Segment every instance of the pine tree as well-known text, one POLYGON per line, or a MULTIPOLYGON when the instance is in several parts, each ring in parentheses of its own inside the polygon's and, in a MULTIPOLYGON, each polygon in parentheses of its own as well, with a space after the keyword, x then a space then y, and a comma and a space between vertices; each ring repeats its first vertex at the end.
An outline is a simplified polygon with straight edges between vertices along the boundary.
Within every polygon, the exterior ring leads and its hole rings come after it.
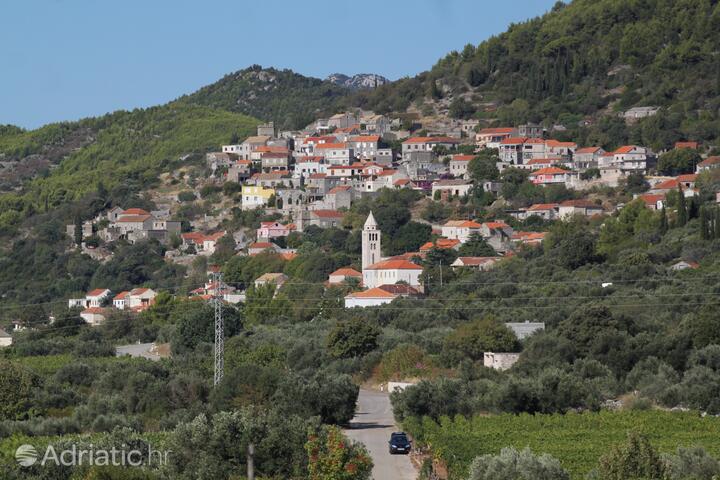
POLYGON ((678 206, 677 225, 681 227, 686 225, 688 220, 688 211, 687 207, 686 202, 681 186, 678 186, 679 195, 678 206))

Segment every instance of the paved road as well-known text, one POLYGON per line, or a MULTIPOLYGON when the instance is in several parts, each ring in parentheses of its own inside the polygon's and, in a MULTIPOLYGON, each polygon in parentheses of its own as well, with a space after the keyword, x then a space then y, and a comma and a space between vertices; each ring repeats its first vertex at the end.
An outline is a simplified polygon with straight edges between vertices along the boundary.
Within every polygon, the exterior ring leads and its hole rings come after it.
POLYGON ((391 432, 398 430, 395 425, 390 402, 388 394, 384 393, 361 389, 359 394, 357 411, 346 433, 350 438, 365 444, 374 462, 373 475, 373 480, 416 480, 417 473, 407 455, 390 455, 388 451, 388 442, 391 432))

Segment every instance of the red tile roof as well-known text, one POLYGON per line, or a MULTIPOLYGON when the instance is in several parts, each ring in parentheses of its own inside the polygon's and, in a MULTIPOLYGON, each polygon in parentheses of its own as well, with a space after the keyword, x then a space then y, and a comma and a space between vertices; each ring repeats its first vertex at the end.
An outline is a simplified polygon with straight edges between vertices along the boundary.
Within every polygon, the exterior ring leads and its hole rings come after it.
POLYGON ((149 215, 149 212, 139 208, 131 208, 126 210, 125 210, 120 214, 123 215, 149 215))
POLYGON ((603 149, 600 148, 602 147, 586 147, 578 149, 575 153, 578 154, 587 154, 596 153, 603 149))
POLYGON ((94 297, 99 296, 106 292, 108 290, 103 288, 97 288, 99 289, 94 289, 87 293, 87 296, 90 297, 94 297))
POLYGON ((692 149, 698 149, 698 142, 692 141, 686 141, 682 142, 676 142, 675 145, 675 149, 681 149, 685 148, 692 149))
POLYGON ((131 292, 126 291, 122 291, 124 292, 121 292, 112 299, 115 300, 122 300, 126 298, 127 298, 130 293, 131 292))
POLYGON ((493 263, 501 259, 498 257, 458 257, 458 261, 459 260, 466 266, 477 266, 482 265, 486 263, 493 263))
POLYGON ((482 135, 493 135, 512 134, 515 130, 514 128, 510 128, 507 127, 503 128, 489 128, 481 129, 478 133, 482 135))
POLYGON ((321 218, 341 218, 345 215, 341 212, 336 210, 330 210, 322 209, 320 210, 311 210, 311 213, 321 218))
POLYGON ((274 248, 274 244, 270 242, 253 242, 255 243, 251 243, 248 247, 250 249, 263 249, 274 248))
POLYGON ((457 139, 449 137, 435 136, 437 137, 416 137, 410 138, 401 143, 405 144, 426 143, 451 143, 456 144, 461 142, 457 139))
POLYGON ((124 215, 123 213, 123 216, 118 218, 116 222, 128 223, 143 222, 151 218, 152 217, 148 214, 144 215, 124 215))
POLYGON ((546 167, 548 168, 543 168, 538 170, 531 173, 531 175, 535 176, 540 175, 551 175, 566 174, 570 172, 557 167, 546 167))
POLYGON ((658 201, 664 200, 666 195, 662 194, 643 194, 645 195, 640 195, 640 198, 644 201, 646 205, 656 205, 658 201))
POLYGON ((396 298, 397 295, 388 292, 379 288, 374 288, 369 290, 365 291, 351 293, 346 297, 355 298, 396 298))
POLYGON ((475 156, 473 155, 453 155, 452 157, 452 161, 457 161, 468 162, 475 158, 475 156))
POLYGON ((538 211, 551 210, 559 207, 560 206, 556 203, 550 203, 546 204, 535 204, 531 206, 528 210, 529 211, 538 211))
POLYGON ((636 146, 623 146, 619 148, 613 153, 617 154, 621 154, 630 153, 632 150, 636 148, 636 146))
POLYGON ((348 144, 344 143, 322 143, 324 144, 319 144, 315 146, 315 149, 346 149, 348 144))
POLYGON ((709 157, 698 164, 700 165, 698 166, 704 166, 702 167, 713 165, 720 164, 720 156, 711 156, 713 157, 709 157))
POLYGON ((502 140, 501 144, 506 145, 513 145, 524 144, 529 139, 526 137, 511 137, 502 140))
POLYGON ((385 260, 387 261, 382 261, 369 266, 365 269, 370 270, 422 270, 422 267, 411 262, 404 260, 385 260))
POLYGON ((362 273, 352 268, 346 267, 345 268, 341 268, 329 274, 331 275, 328 276, 335 276, 356 277, 362 277, 362 273))
POLYGON ((381 136, 377 135, 367 135, 365 136, 359 136, 351 138, 349 141, 354 142, 369 142, 374 143, 379 142, 381 136))
POLYGON ((449 249, 453 248, 461 243, 460 240, 454 239, 440 238, 433 242, 428 242, 424 244, 419 248, 421 252, 430 250, 434 247, 440 249, 449 249))

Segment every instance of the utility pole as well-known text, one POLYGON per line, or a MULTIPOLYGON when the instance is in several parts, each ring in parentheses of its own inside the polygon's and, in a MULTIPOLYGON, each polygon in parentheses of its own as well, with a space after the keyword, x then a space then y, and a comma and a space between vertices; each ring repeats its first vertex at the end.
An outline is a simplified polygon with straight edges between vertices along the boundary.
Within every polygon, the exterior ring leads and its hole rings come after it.
POLYGON ((439 264, 439 268, 440 284, 441 289, 443 286, 442 266, 442 261, 440 261, 439 264))
POLYGON ((222 315, 223 311, 222 305, 223 299, 223 287, 222 272, 214 270, 211 274, 211 282, 213 283, 214 291, 213 299, 215 318, 215 332, 214 355, 214 386, 217 386, 222 380, 224 372, 224 324, 222 315))

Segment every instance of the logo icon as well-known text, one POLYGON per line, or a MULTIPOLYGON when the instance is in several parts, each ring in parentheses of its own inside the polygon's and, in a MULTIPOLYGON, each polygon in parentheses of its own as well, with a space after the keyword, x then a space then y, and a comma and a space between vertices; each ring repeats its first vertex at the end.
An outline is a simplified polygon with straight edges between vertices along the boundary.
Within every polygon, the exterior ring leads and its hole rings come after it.
POLYGON ((38 457, 38 453, 36 449, 31 445, 25 444, 18 447, 15 453, 15 457, 18 464, 24 467, 28 467, 34 465, 37 461, 38 457))

